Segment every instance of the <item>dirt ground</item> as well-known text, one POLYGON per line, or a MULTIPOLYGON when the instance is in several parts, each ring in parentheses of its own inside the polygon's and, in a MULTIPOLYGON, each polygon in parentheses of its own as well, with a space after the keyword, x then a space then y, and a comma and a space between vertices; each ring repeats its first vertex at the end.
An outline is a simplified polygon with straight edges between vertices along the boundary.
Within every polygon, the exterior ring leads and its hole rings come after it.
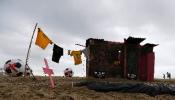
MULTIPOLYGON (((49 87, 49 81, 48 77, 36 77, 37 79, 37 81, 33 81, 32 79, 28 78, 20 77, 16 77, 0 76, 0 100, 175 100, 175 96, 170 95, 168 94, 162 95, 158 95, 154 97, 141 93, 130 93, 110 92, 105 93, 101 92, 95 92, 94 90, 90 90, 86 87, 85 86, 79 87, 73 86, 72 88, 72 82, 82 81, 83 80, 88 80, 84 78, 71 78, 55 77, 56 83, 56 88, 53 89, 49 87)), ((155 80, 156 83, 170 83, 175 85, 175 80, 155 80)), ((105 81, 118 82, 136 82, 134 81, 122 80, 110 79, 106 79, 105 81)), ((97 80, 99 81, 103 81, 105 80, 97 80)), ((92 79, 87 79, 90 80, 94 80, 92 79)))

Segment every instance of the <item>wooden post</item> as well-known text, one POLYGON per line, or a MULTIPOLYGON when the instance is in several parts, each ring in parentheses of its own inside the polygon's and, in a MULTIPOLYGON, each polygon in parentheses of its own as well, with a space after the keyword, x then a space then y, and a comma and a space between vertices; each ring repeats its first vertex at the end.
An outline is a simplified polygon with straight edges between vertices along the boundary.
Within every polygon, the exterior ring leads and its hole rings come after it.
MULTIPOLYGON (((26 76, 26 69, 29 68, 30 70, 30 67, 28 65, 28 60, 30 52, 32 42, 36 28, 38 24, 37 22, 34 28, 33 32, 30 43, 28 49, 27 55, 26 58, 25 67, 25 71, 24 76, 26 76)), ((34 79, 36 78, 34 77, 33 72, 31 72, 34 79)))

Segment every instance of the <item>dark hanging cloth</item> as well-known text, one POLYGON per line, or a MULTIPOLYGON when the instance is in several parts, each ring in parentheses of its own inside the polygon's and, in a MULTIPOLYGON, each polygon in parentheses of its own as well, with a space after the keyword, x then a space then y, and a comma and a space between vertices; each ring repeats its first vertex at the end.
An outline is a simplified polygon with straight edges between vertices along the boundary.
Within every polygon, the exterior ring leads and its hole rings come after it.
POLYGON ((164 84, 157 83, 159 84, 154 84, 138 83, 107 83, 109 84, 105 83, 92 82, 90 83, 84 84, 87 85, 88 89, 94 90, 100 92, 107 92, 114 91, 118 92, 133 93, 143 93, 147 94, 151 96, 154 96, 164 94, 168 94, 175 95, 175 85, 170 84, 166 84, 162 83, 164 84))
POLYGON ((59 61, 61 57, 63 54, 63 48, 60 47, 55 44, 54 45, 53 50, 52 61, 55 61, 53 62, 59 63, 59 61))

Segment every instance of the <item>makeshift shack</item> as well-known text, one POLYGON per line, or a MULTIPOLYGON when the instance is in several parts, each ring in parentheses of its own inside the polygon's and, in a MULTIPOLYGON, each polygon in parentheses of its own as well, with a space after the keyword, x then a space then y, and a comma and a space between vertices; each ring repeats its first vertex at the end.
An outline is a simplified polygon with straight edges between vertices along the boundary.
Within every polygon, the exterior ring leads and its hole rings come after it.
POLYGON ((153 47, 157 45, 153 44, 150 44, 140 45, 141 42, 145 40, 145 38, 140 38, 128 37, 128 39, 124 39, 124 42, 118 42, 106 41, 103 39, 96 39, 90 38, 86 40, 86 49, 87 53, 86 68, 87 77, 91 76, 92 77, 96 77, 96 74, 100 73, 101 74, 108 78, 129 78, 131 74, 132 75, 136 76, 133 78, 147 81, 152 81, 154 78, 154 62, 155 58, 154 56, 153 47))

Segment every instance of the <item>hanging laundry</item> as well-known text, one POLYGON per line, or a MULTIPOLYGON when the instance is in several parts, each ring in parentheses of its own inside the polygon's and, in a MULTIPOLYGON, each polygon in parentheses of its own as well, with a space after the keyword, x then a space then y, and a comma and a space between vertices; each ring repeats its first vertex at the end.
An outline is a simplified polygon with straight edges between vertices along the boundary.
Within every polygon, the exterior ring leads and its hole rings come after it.
POLYGON ((42 48, 43 49, 45 49, 49 43, 52 44, 52 42, 44 33, 40 28, 38 28, 38 32, 35 44, 42 48))
POLYGON ((88 55, 88 48, 86 48, 82 50, 82 52, 85 56, 87 59, 88 55))
POLYGON ((70 54, 71 50, 68 50, 68 55, 72 54, 71 53, 70 54))
POLYGON ((80 51, 72 51, 70 55, 74 57, 74 58, 75 65, 77 65, 82 63, 81 56, 82 52, 80 51))
POLYGON ((60 47, 55 44, 54 45, 53 50, 52 61, 55 61, 53 62, 59 63, 59 61, 61 57, 63 54, 63 48, 60 47))

